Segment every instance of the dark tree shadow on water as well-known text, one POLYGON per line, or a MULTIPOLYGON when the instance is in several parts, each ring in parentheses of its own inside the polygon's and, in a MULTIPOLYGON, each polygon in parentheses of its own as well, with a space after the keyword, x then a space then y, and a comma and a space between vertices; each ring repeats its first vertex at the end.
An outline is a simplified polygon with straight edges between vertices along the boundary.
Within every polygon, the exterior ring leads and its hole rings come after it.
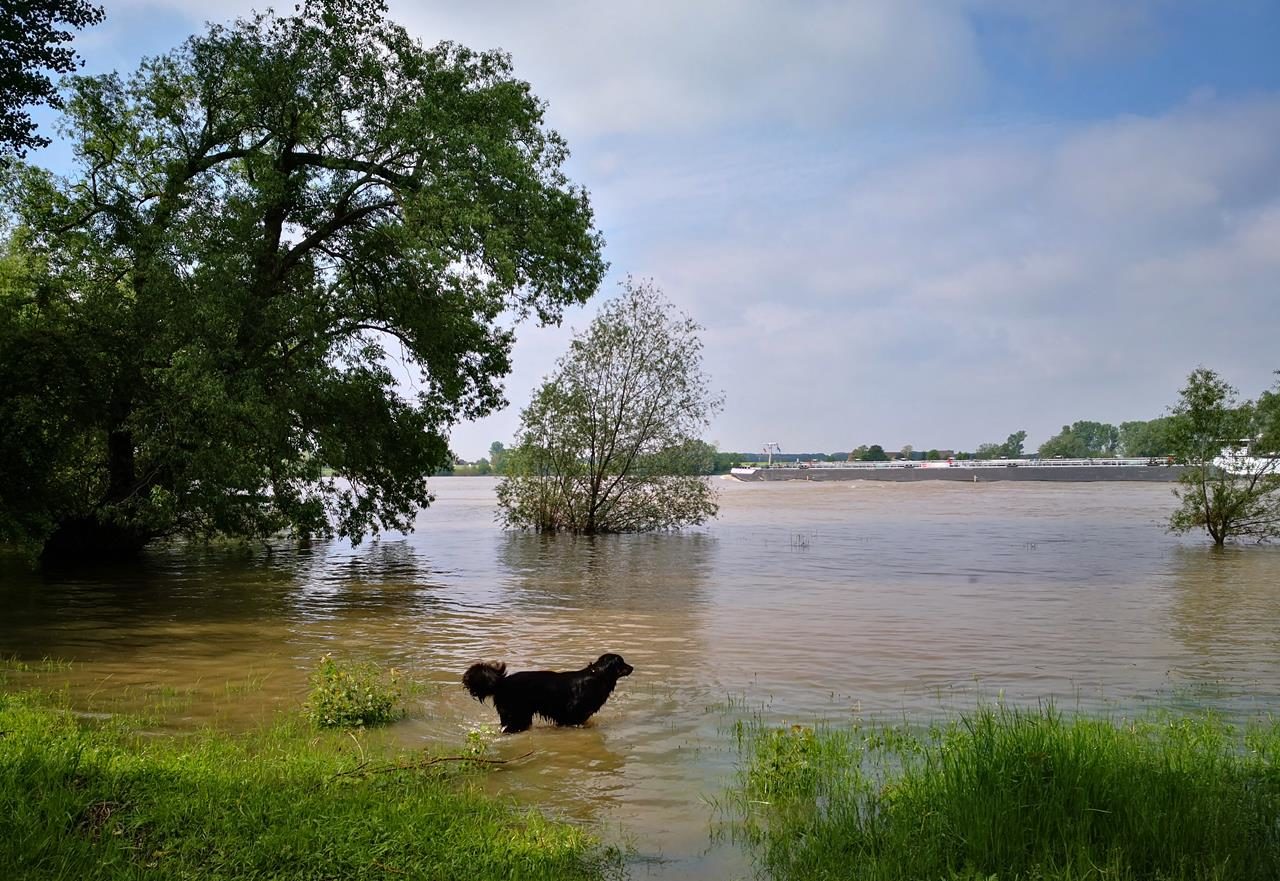
POLYGON ((135 647, 215 633, 223 636, 271 627, 287 631, 291 622, 334 617, 398 618, 427 612, 434 603, 433 574, 408 542, 393 539, 355 547, 339 542, 278 542, 269 547, 259 544, 204 545, 197 543, 175 543, 150 549, 137 561, 34 569, 19 559, 0 560, 0 654, 22 658, 62 657, 73 658, 105 652, 118 657, 135 647))

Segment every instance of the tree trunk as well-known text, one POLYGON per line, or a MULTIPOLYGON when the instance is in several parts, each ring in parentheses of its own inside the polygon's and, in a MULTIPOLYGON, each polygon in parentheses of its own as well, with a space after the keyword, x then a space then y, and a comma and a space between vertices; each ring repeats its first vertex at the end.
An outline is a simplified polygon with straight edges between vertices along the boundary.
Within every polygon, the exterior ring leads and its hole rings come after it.
POLYGON ((105 501, 109 504, 122 502, 136 491, 136 477, 134 443, 131 432, 126 429, 115 429, 108 434, 108 467, 109 485, 105 501))
MULTIPOLYGON (((95 512, 62 520, 47 540, 41 552, 42 563, 73 563, 136 557, 153 536, 133 527, 103 520, 95 512)), ((127 429, 118 428, 109 432, 107 444, 108 489, 102 506, 119 504, 138 491, 133 437, 127 429)))
POLYGON ((152 536, 112 523, 104 523, 95 516, 91 515, 62 521, 45 543, 40 556, 42 563, 76 563, 107 559, 124 559, 136 557, 152 536))

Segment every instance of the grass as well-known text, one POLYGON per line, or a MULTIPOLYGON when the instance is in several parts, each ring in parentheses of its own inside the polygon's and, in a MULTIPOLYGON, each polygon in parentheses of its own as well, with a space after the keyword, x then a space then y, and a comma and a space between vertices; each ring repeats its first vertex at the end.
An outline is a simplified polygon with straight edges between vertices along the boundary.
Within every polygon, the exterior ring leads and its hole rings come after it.
POLYGON ((149 737, 121 717, 90 725, 56 702, 28 693, 0 697, 0 879, 330 879, 383 878, 478 879, 593 879, 620 874, 621 857, 580 829, 479 794, 465 762, 437 761, 420 754, 391 754, 351 733, 318 733, 297 717, 251 735, 231 736, 207 731, 179 737, 149 737))
POLYGON ((1150 719, 1120 724, 1107 720, 1063 717, 1051 708, 1022 712, 998 706, 922 732, 891 726, 832 729, 739 727, 746 763, 728 805, 734 833, 750 848, 761 870, 776 879, 983 879, 987 881, 1131 881, 1263 881, 1280 877, 1280 724, 1240 731, 1214 718, 1150 719))

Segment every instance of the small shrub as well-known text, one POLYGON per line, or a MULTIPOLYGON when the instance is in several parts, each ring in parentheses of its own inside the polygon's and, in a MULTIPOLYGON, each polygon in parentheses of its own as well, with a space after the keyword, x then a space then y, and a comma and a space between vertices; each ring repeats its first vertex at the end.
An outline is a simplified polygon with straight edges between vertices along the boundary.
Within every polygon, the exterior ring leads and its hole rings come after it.
POLYGON ((378 665, 371 663, 340 662, 325 654, 311 677, 311 692, 306 706, 309 719, 317 726, 329 728, 353 728, 383 724, 396 720, 403 715, 403 710, 398 706, 402 693, 396 670, 383 671, 378 665))
POLYGON ((489 725, 485 725, 467 732, 464 755, 479 758, 487 755, 494 740, 498 733, 498 729, 489 725))

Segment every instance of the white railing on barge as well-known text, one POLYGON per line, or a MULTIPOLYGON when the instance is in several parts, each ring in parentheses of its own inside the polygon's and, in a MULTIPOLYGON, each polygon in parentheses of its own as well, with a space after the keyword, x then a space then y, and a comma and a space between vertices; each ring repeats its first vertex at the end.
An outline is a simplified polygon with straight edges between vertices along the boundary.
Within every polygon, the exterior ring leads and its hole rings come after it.
POLYGON ((812 461, 747 464, 731 469, 731 473, 737 471, 749 473, 758 470, 796 470, 823 469, 856 470, 960 468, 1029 467, 1033 468, 1058 467, 1154 467, 1173 465, 1172 460, 1165 458, 1090 458, 947 460, 915 460, 911 461, 897 460, 872 462, 862 461, 844 462, 812 461))

